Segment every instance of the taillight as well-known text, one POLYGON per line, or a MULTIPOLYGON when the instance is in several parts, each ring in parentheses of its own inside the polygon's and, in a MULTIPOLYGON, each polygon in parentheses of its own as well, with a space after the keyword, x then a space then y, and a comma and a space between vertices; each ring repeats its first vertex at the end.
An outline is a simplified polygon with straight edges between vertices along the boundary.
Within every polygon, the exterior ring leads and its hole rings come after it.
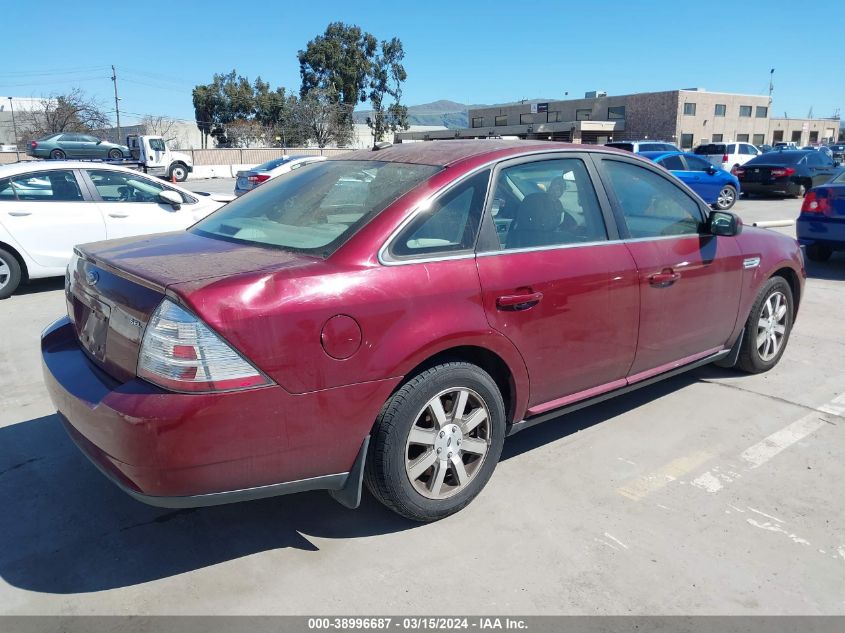
POLYGON ((242 389, 272 384, 268 378, 244 359, 231 347, 194 315, 168 299, 164 299, 154 313, 145 330, 141 346, 137 372, 138 376, 167 389, 186 392, 204 392, 242 389))
POLYGON ((801 213, 818 214, 828 215, 831 209, 829 199, 825 193, 812 190, 805 195, 801 209, 801 213))
POLYGON ((725 153, 724 155, 723 153, 722 161, 723 163, 727 163, 729 161, 729 157, 727 153, 725 153))
POLYGON ((35 140, 31 141, 31 149, 33 149, 37 148, 38 144, 37 141, 33 141, 35 140))
POLYGON ((248 176, 248 181, 256 185, 264 182, 270 179, 270 175, 261 174, 257 175, 252 175, 248 176))
POLYGON ((771 176, 775 178, 779 178, 791 176, 795 173, 795 169, 790 167, 785 168, 775 168, 771 169, 771 176))
POLYGON ((740 167, 735 167, 732 171, 733 174, 738 178, 742 178, 745 174, 746 170, 744 168, 740 167))

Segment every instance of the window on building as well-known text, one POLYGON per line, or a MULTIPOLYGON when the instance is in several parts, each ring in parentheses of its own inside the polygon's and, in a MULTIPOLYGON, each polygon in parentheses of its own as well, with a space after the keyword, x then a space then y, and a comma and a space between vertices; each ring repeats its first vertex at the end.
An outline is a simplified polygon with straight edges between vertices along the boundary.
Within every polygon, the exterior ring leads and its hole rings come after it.
POLYGON ((685 133, 681 135, 680 139, 681 141, 681 149, 691 149, 693 145, 694 139, 694 135, 685 133))
POLYGON ((549 123, 556 122, 561 122, 562 120, 560 111, 553 111, 548 113, 548 121, 549 123))
POLYGON ((768 115, 768 107, 764 106, 756 106, 755 114, 756 118, 766 118, 768 115))
POLYGON ((791 133, 791 141, 796 143, 800 145, 801 141, 802 132, 800 130, 796 130, 791 133))
POLYGON ((714 116, 719 117, 724 117, 726 114, 726 104, 715 104, 714 116))
POLYGON ((773 143, 783 142, 784 133, 783 130, 776 130, 773 134, 773 143))
POLYGON ((713 134, 711 137, 711 141, 714 142, 722 142, 723 140, 723 134, 713 134))
POLYGON ((811 144, 816 143, 818 142, 818 138, 819 134, 818 131, 811 131, 809 134, 809 141, 811 144))
POLYGON ((754 134, 753 137, 752 142, 755 146, 759 146, 765 143, 765 135, 763 134, 754 134))
POLYGON ((625 120, 625 106, 616 106, 614 107, 609 107, 607 111, 607 120, 625 120))
POLYGON ((617 202, 632 238, 663 237, 673 235, 697 234, 703 218, 697 203, 670 180, 640 166, 606 159, 604 163, 617 202))
POLYGON ((696 103, 686 102, 683 107, 683 115, 694 116, 696 113, 696 103))
POLYGON ((474 117, 472 118, 472 122, 471 124, 473 128, 478 128, 483 127, 483 117, 474 117))
POLYGON ((748 105, 741 105, 739 109, 739 117, 752 117, 752 106, 748 105))
POLYGON ((529 124, 534 122, 533 114, 529 113, 523 113, 521 114, 520 115, 520 124, 529 124))
POLYGON ((507 115, 498 115, 496 116, 495 117, 495 126, 506 126, 508 123, 508 119, 507 115))
POLYGON ((738 134, 737 137, 737 141, 740 142, 748 142, 749 140, 749 134, 738 134))
POLYGON ((592 110, 588 108, 586 109, 576 109, 576 121, 590 120, 591 118, 592 110))

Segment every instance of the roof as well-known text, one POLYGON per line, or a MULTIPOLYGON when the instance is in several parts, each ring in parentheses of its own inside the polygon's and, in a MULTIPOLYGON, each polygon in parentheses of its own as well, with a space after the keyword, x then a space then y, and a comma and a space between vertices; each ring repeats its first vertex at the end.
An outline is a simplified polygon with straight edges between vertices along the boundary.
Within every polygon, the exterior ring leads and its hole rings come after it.
POLYGON ((503 150, 518 149, 528 151, 534 149, 543 149, 548 151, 574 147, 569 144, 545 141, 485 139, 473 140, 459 140, 426 141, 396 144, 380 150, 358 150, 329 158, 329 160, 346 160, 399 162, 425 165, 446 166, 467 158, 496 153, 503 150))
POLYGON ((57 169, 105 168, 138 173, 137 170, 132 170, 126 167, 113 163, 97 161, 98 160, 25 160, 0 166, 0 177, 35 171, 43 171, 57 169))

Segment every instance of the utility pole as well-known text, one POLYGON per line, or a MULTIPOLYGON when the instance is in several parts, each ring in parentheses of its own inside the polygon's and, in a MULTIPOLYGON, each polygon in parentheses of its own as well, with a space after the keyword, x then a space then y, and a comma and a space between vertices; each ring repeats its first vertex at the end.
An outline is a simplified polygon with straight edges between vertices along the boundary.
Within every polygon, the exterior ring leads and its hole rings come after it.
POLYGON ((18 140, 18 136, 15 117, 13 105, 13 99, 10 95, 8 98, 10 104, 10 108, 12 117, 14 137, 14 143, 17 147, 18 140))
POLYGON ((122 136, 121 131, 119 109, 119 102, 116 71, 114 65, 112 65, 113 74, 111 78, 114 83, 115 112, 116 114, 117 138, 117 142, 121 143, 122 136))
POLYGON ((770 106, 772 102, 773 82, 773 74, 775 71, 774 67, 770 71, 770 79, 768 93, 769 99, 769 101, 770 106))

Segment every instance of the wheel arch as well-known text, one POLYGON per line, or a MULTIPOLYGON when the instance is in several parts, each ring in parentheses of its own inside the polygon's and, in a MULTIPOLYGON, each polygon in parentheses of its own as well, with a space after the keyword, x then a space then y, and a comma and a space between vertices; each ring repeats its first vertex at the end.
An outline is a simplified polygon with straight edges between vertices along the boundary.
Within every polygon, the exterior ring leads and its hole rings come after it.
POLYGON ((17 249, 6 242, 0 240, 0 249, 6 250, 14 256, 21 268, 21 283, 29 282, 29 271, 25 259, 17 249))
POLYGON ((795 270, 788 266, 784 266, 774 271, 769 277, 770 278, 778 276, 785 279, 789 285, 793 296, 793 321, 797 315, 799 305, 801 298, 801 284, 798 275, 795 270))

